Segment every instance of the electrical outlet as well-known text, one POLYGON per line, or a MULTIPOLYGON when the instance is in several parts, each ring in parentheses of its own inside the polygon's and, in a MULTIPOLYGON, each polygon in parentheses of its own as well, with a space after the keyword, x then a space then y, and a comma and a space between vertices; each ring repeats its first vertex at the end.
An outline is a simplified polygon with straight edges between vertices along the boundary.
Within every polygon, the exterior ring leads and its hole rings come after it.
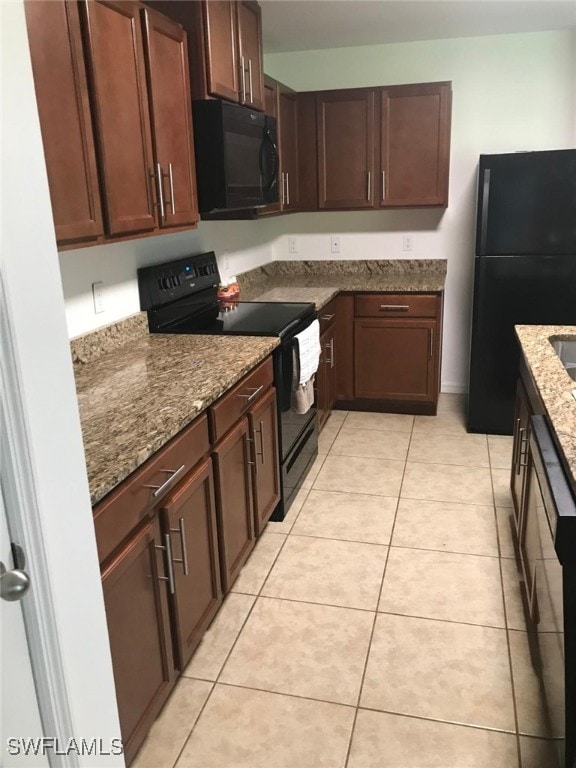
POLYGON ((104 297, 104 286, 103 282, 99 281, 92 284, 94 310, 95 314, 105 312, 104 297))
POLYGON ((340 236, 338 235, 331 235, 331 252, 336 254, 341 252, 340 251, 340 236))
POLYGON ((288 241, 288 250, 290 254, 294 254, 298 253, 298 251, 297 240, 295 236, 289 236, 288 241))
POLYGON ((411 234, 404 234, 403 239, 403 250, 407 252, 412 251, 414 250, 414 246, 413 235, 411 234))

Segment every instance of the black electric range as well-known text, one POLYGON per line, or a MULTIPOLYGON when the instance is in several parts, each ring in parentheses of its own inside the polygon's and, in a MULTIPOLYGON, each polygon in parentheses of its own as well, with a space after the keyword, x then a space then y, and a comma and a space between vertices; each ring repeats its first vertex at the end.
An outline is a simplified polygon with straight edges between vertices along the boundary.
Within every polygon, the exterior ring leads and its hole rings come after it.
POLYGON ((280 345, 273 351, 274 384, 276 388, 279 432, 279 448, 281 463, 281 499, 271 519, 282 521, 318 452, 318 427, 315 407, 302 415, 291 410, 294 338, 317 318, 314 304, 306 303, 262 302, 231 302, 224 306, 218 302, 217 289, 220 279, 215 254, 209 252, 138 270, 141 309, 147 310, 150 333, 217 334, 251 336, 275 336, 281 339, 280 345))

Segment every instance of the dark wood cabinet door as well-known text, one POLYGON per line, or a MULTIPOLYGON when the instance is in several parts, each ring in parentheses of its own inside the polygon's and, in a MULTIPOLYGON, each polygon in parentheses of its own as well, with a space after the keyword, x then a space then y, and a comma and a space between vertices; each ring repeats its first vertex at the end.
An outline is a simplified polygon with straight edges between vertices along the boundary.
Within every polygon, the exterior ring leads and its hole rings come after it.
POLYGON ((77 3, 60 0, 28 0, 25 4, 26 17, 31 57, 57 242, 64 243, 95 239, 103 233, 94 143, 87 83, 82 47, 80 23, 77 3))
POLYGON ((243 417, 233 429, 217 444, 213 454, 214 458, 216 486, 216 496, 222 583, 224 593, 228 592, 255 544, 254 521, 251 485, 251 453, 248 440, 249 432, 247 417, 243 417))
POLYGON ((321 350, 319 364, 315 379, 316 399, 316 404, 319 428, 321 430, 325 423, 329 415, 328 402, 328 388, 327 381, 328 369, 327 365, 328 355, 327 351, 329 332, 325 331, 320 337, 321 350))
POLYGON ((203 3, 206 61, 206 68, 207 90, 210 95, 237 102, 240 98, 240 65, 237 56, 237 22, 235 2, 228 0, 209 0, 203 3))
POLYGON ((278 106, 279 84, 276 80, 264 74, 264 110, 266 114, 276 118, 278 118, 278 106))
POLYGON ((297 140, 298 130, 296 93, 285 86, 280 86, 278 100, 279 107, 278 128, 278 138, 280 158, 280 176, 281 186, 280 192, 281 210, 286 211, 298 210, 299 205, 298 151, 297 140))
POLYGON ((512 461, 510 485, 516 523, 517 533, 519 533, 521 528, 525 502, 530 419, 531 409, 527 394, 521 381, 519 378, 517 388, 515 408, 512 461))
POLYGON ((87 53, 90 64, 93 98, 93 105, 104 193, 107 230, 110 235, 121 235, 135 232, 152 230, 157 226, 154 205, 152 154, 143 46, 138 3, 127 0, 118 3, 107 0, 84 0, 83 8, 87 24, 87 53))
POLYGON ((355 320, 355 398, 425 402, 436 400, 436 372, 438 349, 437 320, 414 319, 396 320, 366 318, 355 320))
POLYGON ((450 128, 451 89, 449 84, 433 83, 395 87, 381 91, 381 172, 378 186, 380 206, 446 206, 448 202, 448 184, 450 128))
POLYGON ((371 208, 375 207, 374 138, 375 133, 374 114, 375 95, 373 90, 360 89, 324 92, 317 95, 317 128, 318 164, 319 208, 371 208))
POLYGON ((277 411, 276 391, 273 387, 265 396, 261 397, 248 413, 253 450, 253 458, 252 475, 254 494, 255 528, 256 536, 260 535, 280 499, 280 480, 277 411))
POLYGON ((336 398, 341 401, 354 400, 354 295, 339 295, 336 301, 336 316, 335 320, 336 326, 335 332, 336 336, 335 344, 336 348, 336 398))
POLYGON ((159 521, 155 518, 144 525, 103 572, 102 581, 121 730, 127 764, 131 760, 172 688, 175 678, 170 630, 166 582, 160 580, 166 577, 166 563, 159 521))
POLYGON ((160 177, 156 182, 162 185, 164 206, 159 209, 161 227, 178 226, 197 223, 199 217, 198 212, 188 58, 186 33, 181 26, 161 14, 149 9, 142 9, 145 33, 147 69, 155 166, 160 177))
POLYGON ((177 669, 183 670, 222 602, 214 491, 212 472, 212 460, 208 459, 192 472, 166 500, 162 506, 162 526, 164 531, 170 535, 175 587, 174 594, 170 597, 174 631, 174 641, 177 669))
POLYGON ((337 399, 337 362, 338 348, 336 334, 337 329, 334 323, 327 334, 326 345, 326 359, 325 363, 326 367, 326 402, 329 415, 337 399))
POLYGON ((250 0, 241 0, 236 4, 238 25, 238 53, 240 62, 241 90, 241 101, 248 106, 258 110, 264 110, 264 82, 262 40, 261 11, 257 2, 250 0))

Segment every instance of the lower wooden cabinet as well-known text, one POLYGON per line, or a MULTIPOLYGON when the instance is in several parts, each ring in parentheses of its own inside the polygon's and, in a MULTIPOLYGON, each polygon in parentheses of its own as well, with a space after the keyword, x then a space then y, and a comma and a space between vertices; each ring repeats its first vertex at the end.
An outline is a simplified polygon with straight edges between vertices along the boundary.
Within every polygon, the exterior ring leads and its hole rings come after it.
POLYGON ((321 355, 316 380, 317 410, 318 414, 319 428, 321 429, 327 420, 336 401, 336 390, 337 386, 336 377, 336 366, 335 361, 336 349, 335 332, 336 328, 333 322, 331 327, 322 333, 320 338, 321 350, 321 355))
POLYGON ((155 517, 144 525, 103 571, 102 581, 121 730, 124 746, 126 763, 130 762, 173 686, 175 679, 167 590, 164 582, 167 578, 166 539, 161 532, 159 518, 155 517))
POLYGON ((436 321, 427 319, 411 319, 399 320, 363 318, 355 320, 355 398, 401 401, 435 402, 437 398, 435 338, 437 331, 436 321))
POLYGON ((192 472, 164 502, 161 510, 162 530, 169 535, 173 578, 173 591, 169 589, 174 641, 176 669, 183 670, 217 611, 222 601, 213 478, 212 473, 212 460, 208 459, 192 472))
POLYGON ((277 505, 280 499, 280 488, 278 436, 276 391, 273 387, 257 403, 248 413, 249 425, 253 449, 252 475, 255 531, 257 536, 261 533, 277 505))
POLYGON ((222 583, 225 594, 229 590, 253 548, 255 543, 255 531, 252 501, 251 476, 252 454, 249 442, 249 426, 247 417, 243 417, 216 446, 213 453, 215 468, 217 509, 222 583))

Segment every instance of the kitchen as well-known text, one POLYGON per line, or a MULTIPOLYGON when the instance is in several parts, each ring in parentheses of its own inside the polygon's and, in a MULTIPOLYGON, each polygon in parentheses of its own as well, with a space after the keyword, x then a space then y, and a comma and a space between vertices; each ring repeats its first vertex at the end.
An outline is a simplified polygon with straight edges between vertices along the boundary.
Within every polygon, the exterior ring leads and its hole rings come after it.
MULTIPOLYGON (((479 153, 570 146, 574 145, 573 31, 405 43, 311 52, 268 54, 265 71, 298 90, 351 87, 400 82, 452 81, 453 99, 450 205, 445 212, 430 210, 300 214, 261 221, 233 222, 202 222, 196 231, 62 252, 60 258, 68 331, 70 338, 135 313, 140 309, 135 269, 191 253, 216 250, 224 276, 238 274, 264 263, 289 259, 288 238, 295 235, 299 258, 331 258, 330 234, 341 234, 340 258, 404 258, 403 233, 412 233, 414 249, 409 258, 447 258, 448 270, 445 293, 442 386, 443 393, 466 392, 473 242, 476 169, 479 153), (103 282, 105 312, 94 314, 91 284, 103 282), (534 88, 538 88, 538 110, 534 109, 534 88)), ((28 276, 43 277, 47 267, 31 261, 38 248, 33 239, 26 250, 30 257, 28 276)), ((42 323, 47 323, 54 313, 52 304, 44 309, 42 323)), ((61 317, 57 333, 62 331, 61 317)))

